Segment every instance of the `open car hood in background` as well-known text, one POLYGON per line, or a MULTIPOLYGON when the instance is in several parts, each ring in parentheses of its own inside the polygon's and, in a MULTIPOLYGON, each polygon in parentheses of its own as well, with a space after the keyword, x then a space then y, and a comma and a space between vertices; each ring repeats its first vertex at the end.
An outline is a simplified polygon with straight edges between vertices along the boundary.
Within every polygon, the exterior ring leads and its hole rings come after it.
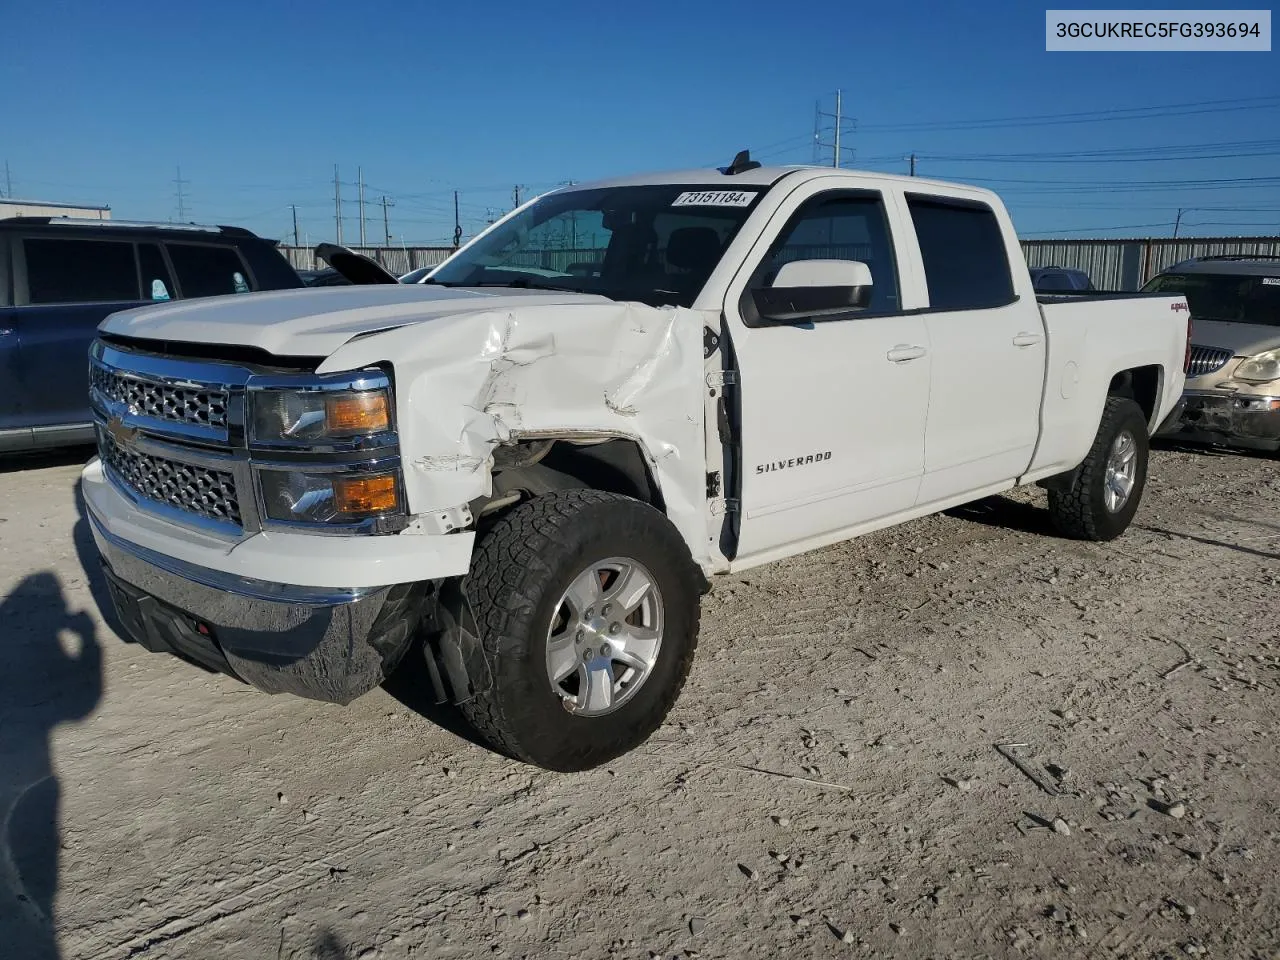
POLYGON ((340 245, 329 243, 322 243, 315 246, 315 255, 355 285, 388 284, 398 284, 400 280, 372 259, 340 245))

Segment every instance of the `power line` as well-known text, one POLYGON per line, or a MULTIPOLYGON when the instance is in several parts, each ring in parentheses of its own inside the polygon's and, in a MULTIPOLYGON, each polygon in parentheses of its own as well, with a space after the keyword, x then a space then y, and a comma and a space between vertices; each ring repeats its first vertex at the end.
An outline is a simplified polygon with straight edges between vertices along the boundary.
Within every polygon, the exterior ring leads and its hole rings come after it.
POLYGON ((1036 126, 1146 119, 1170 116, 1245 110, 1280 108, 1280 97, 1269 96, 1218 100, 1078 112, 962 120, 928 121, 902 123, 868 124, 863 127, 863 131, 888 132, 985 129, 1002 127, 1036 126))

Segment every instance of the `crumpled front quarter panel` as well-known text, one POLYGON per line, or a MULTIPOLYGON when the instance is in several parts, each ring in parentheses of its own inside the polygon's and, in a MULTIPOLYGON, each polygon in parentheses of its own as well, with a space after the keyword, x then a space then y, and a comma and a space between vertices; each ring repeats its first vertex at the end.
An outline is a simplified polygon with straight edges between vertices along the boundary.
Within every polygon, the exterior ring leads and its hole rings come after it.
POLYGON ((394 366, 399 427, 410 510, 417 515, 455 507, 491 492, 490 459, 495 446, 503 442, 550 435, 609 434, 638 440, 649 459, 672 519, 701 563, 705 559, 707 538, 701 493, 704 489, 702 316, 695 310, 611 303, 535 306, 442 318, 353 341, 338 349, 321 367, 319 372, 342 371, 388 360, 394 366))

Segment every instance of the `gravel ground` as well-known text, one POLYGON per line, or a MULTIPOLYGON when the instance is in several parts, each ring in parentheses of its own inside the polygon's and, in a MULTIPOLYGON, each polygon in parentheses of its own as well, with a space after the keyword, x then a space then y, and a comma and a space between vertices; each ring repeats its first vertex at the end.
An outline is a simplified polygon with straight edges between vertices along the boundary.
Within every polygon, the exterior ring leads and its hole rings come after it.
POLYGON ((344 708, 267 695, 118 641, 95 610, 102 580, 80 565, 91 542, 76 507, 76 458, 12 465, 0 475, 0 861, 0 955, 17 958, 462 958, 970 956, 1280 957, 1280 768, 1276 750, 1280 656, 1280 460, 1166 449, 1155 454, 1146 500, 1130 533, 1113 545, 1076 544, 1049 536, 1039 490, 1022 491, 724 580, 706 601, 701 647, 690 682, 668 723, 639 751, 592 773, 556 776, 503 759, 471 742, 454 714, 428 705, 410 674, 344 708))

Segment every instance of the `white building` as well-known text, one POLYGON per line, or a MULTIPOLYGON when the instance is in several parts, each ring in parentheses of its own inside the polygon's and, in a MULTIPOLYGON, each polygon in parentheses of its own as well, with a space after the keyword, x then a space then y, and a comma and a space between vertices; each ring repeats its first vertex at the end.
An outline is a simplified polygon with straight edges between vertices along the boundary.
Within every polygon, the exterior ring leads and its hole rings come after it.
POLYGON ((90 206, 55 202, 27 201, 6 198, 0 200, 0 219, 16 217, 69 217, 108 220, 111 215, 109 206, 90 206))

